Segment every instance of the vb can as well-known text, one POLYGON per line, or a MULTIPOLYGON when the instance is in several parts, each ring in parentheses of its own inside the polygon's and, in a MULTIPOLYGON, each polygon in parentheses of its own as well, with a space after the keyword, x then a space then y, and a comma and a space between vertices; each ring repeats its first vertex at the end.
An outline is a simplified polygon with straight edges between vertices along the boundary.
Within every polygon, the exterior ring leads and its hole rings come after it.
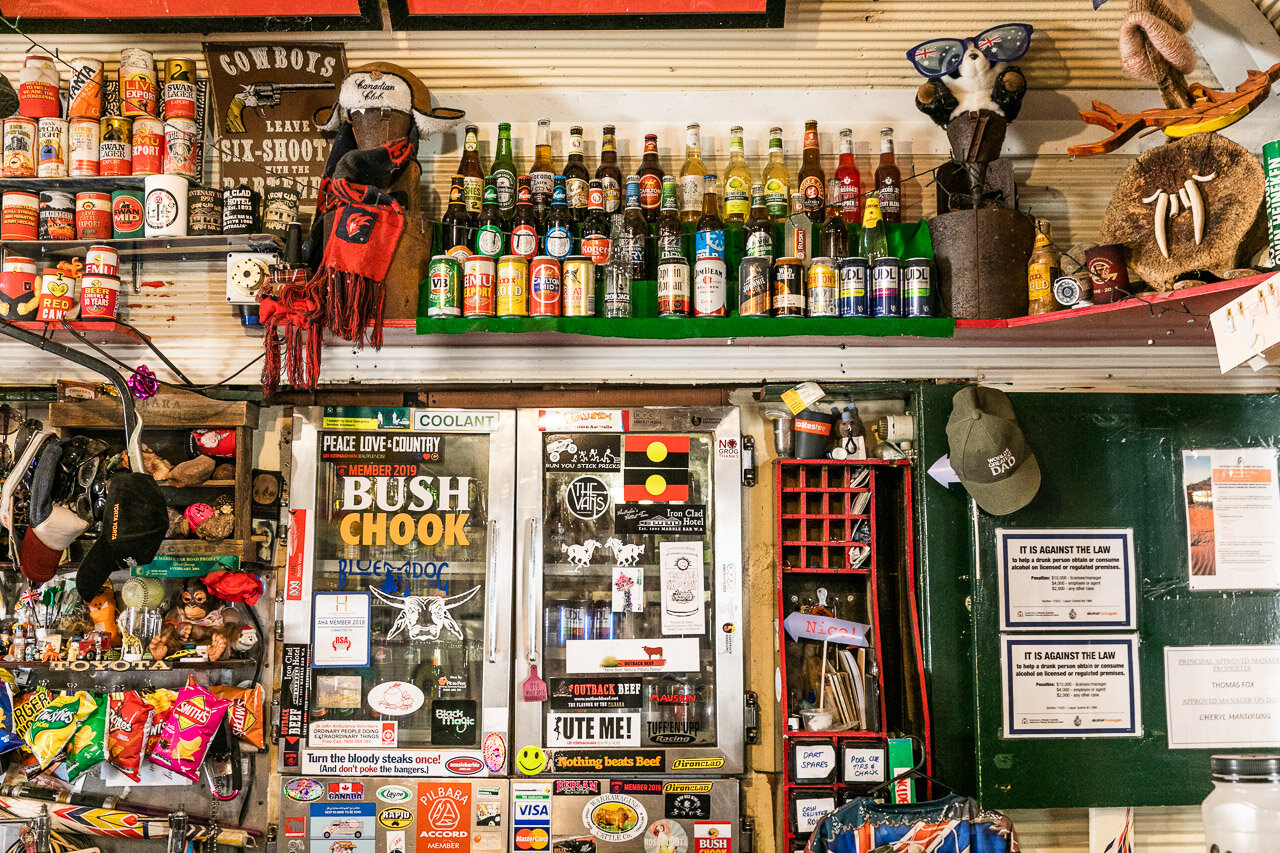
POLYGON ((161 174, 163 165, 163 152, 165 140, 163 123, 159 119, 143 115, 135 118, 132 123, 132 175, 148 175, 161 174))
POLYGON ((55 118, 40 118, 38 124, 37 139, 38 143, 37 162, 37 176, 52 178, 68 176, 68 166, 67 157, 69 145, 69 125, 67 119, 55 118))
POLYGON ((532 305, 529 314, 536 317, 559 316, 561 312, 562 290, 560 262, 553 257, 545 255, 540 255, 533 258, 530 268, 530 289, 532 305))
POLYGON ((691 291, 690 284, 690 272, 688 264, 683 258, 667 258, 659 263, 657 273, 657 293, 659 316, 686 317, 690 312, 691 291))
POLYGON ((257 233, 259 226, 259 194, 246 184, 223 190, 222 197, 223 216, 222 221, 222 234, 240 235, 257 233))
POLYGON ((108 276, 118 276, 119 264, 119 255, 117 250, 111 246, 99 245, 93 245, 86 250, 84 270, 85 274, 108 276))
POLYGON ((460 304, 462 269, 457 260, 446 255, 436 255, 431 259, 428 270, 429 295, 427 313, 427 317, 455 317, 461 314, 460 304))
POLYGON ((119 69, 119 89, 122 114, 126 116, 156 116, 158 91, 154 57, 150 51, 139 48, 126 48, 121 51, 119 69))
POLYGON ((693 314, 698 317, 716 317, 725 316, 727 312, 727 273, 725 261, 722 257, 702 257, 695 262, 693 281, 693 314))
POLYGON ((193 185, 188 189, 188 236, 213 236, 222 234, 222 193, 217 189, 193 185))
POLYGON ((112 203, 111 194, 106 192, 86 191, 77 194, 75 200, 75 224, 76 240, 112 240, 113 229, 112 224, 112 203))
POLYGON ((780 258, 774 262, 772 281, 772 298, 774 317, 803 317, 805 309, 805 277, 803 263, 799 258, 780 258))
POLYGON ((838 264, 839 284, 839 301, 840 317, 871 317, 871 309, 868 288, 870 268, 867 258, 861 257, 853 257, 840 260, 838 264))
POLYGON ((167 174, 174 174, 197 178, 199 172, 198 163, 198 153, 199 149, 197 126, 193 120, 185 118, 167 119, 163 122, 164 134, 164 146, 162 160, 162 173, 167 174))
POLYGON ((143 200, 143 193, 137 190, 124 189, 112 191, 112 222, 114 239, 130 239, 144 236, 145 222, 143 200))
POLYGON ((480 253, 469 257, 464 265, 463 284, 463 317, 492 317, 496 313, 495 298, 496 260, 480 253))
POLYGON ((496 282, 497 296, 496 300, 498 317, 525 317, 529 315, 529 261, 520 255, 505 255, 498 261, 496 282))
POLYGON ((79 57, 71 60, 70 64, 72 68, 69 85, 67 114, 69 118, 84 118, 99 121, 102 113, 103 63, 97 59, 85 57, 79 57))
POLYGON ((62 191, 42 191, 39 195, 39 215, 38 240, 74 240, 76 235, 74 198, 71 193, 62 191))
POLYGON ((4 119, 3 126, 3 177, 12 178, 36 177, 36 139, 38 131, 38 123, 35 119, 17 116, 4 119))
POLYGON ((567 317, 591 317, 595 315, 595 265, 590 258, 580 255, 572 255, 564 260, 561 283, 562 291, 562 314, 567 317))
POLYGON ((195 119, 197 91, 196 82, 196 65, 194 60, 182 58, 167 59, 166 66, 165 83, 163 93, 163 115, 166 121, 177 119, 195 119))
POLYGON ((807 271, 806 302, 809 317, 838 317, 839 313, 837 296, 838 280, 834 260, 828 257, 813 258, 807 271))
POLYGON ((60 77, 53 57, 38 53, 30 53, 24 59, 18 85, 19 107, 19 115, 31 118, 59 117, 61 105, 59 97, 60 77))
POLYGON ((935 313, 933 305, 931 262, 928 258, 917 257, 907 259, 902 270, 901 283, 903 312, 905 317, 932 317, 935 313))
POLYGON ((104 176, 119 176, 132 174, 132 160, 131 123, 130 119, 118 116, 108 116, 100 120, 100 145, 99 150, 100 174, 104 176))
POLYGON ((742 259, 739 270, 739 316, 770 316, 770 275, 771 259, 763 256, 747 256, 742 259))
POLYGON ((883 257, 876 259, 872 268, 872 280, 873 314, 877 317, 901 317, 901 261, 897 258, 883 257))
POLYGON ((3 193, 0 214, 0 239, 7 241, 32 241, 37 239, 39 224, 39 196, 34 193, 15 191, 7 191, 3 193))
POLYGON ((70 119, 69 128, 69 175, 74 176, 98 176, 100 171, 100 127, 98 119, 84 118, 70 119))

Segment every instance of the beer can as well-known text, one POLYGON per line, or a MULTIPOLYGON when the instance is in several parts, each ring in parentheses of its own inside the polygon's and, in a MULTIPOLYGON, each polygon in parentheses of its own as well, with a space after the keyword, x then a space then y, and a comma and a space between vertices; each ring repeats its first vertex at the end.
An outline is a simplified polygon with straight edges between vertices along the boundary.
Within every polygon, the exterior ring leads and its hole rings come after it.
POLYGON ((460 315, 462 267, 455 258, 445 255, 432 256, 428 270, 429 295, 427 313, 427 317, 455 317, 460 315))
POLYGON ((927 258, 917 257, 906 259, 901 276, 903 313, 907 317, 931 317, 935 315, 932 290, 931 261, 927 258))
POLYGON ((183 237, 187 235, 187 195, 189 184, 186 178, 178 175, 149 175, 144 181, 144 232, 146 237, 183 237))
POLYGON ((839 287, 838 303, 841 317, 871 317, 871 308, 869 294, 870 267, 867 257, 850 257, 838 261, 839 287))
POLYGON ((897 258, 883 257, 875 260, 872 269, 872 299, 873 315, 877 317, 901 317, 901 261, 897 258))
POLYGON ((3 178, 19 178, 36 177, 36 142, 39 122, 35 119, 18 116, 13 116, 3 120, 3 178))
POLYGON ((723 228, 698 230, 695 235, 695 257, 699 259, 704 258, 717 258, 723 260, 725 256, 725 233, 723 228))
POLYGON ((264 233, 275 235, 286 240, 289 224, 297 220, 301 196, 298 188, 282 185, 271 185, 264 188, 263 199, 262 229, 264 233))
POLYGON ((76 240, 112 240, 113 229, 112 224, 112 203, 111 194, 107 192, 88 191, 77 193, 75 200, 75 224, 76 240))
POLYGON ((618 318, 631 317, 633 313, 631 290, 632 286, 632 269, 630 263, 607 264, 603 269, 604 281, 604 317, 609 318, 618 318))
POLYGON ((698 317, 712 317, 725 316, 727 312, 727 273, 725 261, 722 257, 704 257, 696 260, 693 275, 693 314, 698 317))
POLYGON ((495 298, 496 260, 481 253, 468 258, 463 267, 463 317, 492 317, 496 314, 495 298))
POLYGON ((259 194, 246 184, 223 190, 222 197, 222 233, 228 235, 241 235, 258 233, 259 225, 259 194))
POLYGON ((58 70, 53 57, 39 53, 30 53, 25 56, 19 79, 18 93, 19 101, 18 114, 29 118, 59 117, 61 106, 59 95, 60 79, 58 70))
POLYGON ((112 213, 113 239, 131 239, 143 236, 145 225, 143 201, 143 193, 137 190, 121 189, 112 192, 112 213))
POLYGON ((38 240, 74 240, 76 236, 75 213, 75 202, 72 194, 64 191, 51 190, 39 192, 39 211, 38 240))
POLYGON ((37 239, 39 227, 39 196, 34 193, 15 191, 5 191, 0 202, 0 239, 7 241, 32 241, 37 239))
POLYGON ((595 264, 590 258, 580 255, 574 255, 566 258, 563 264, 562 279, 562 314, 567 317, 595 317, 595 264))
POLYGON ((582 600, 553 600, 548 603, 546 614, 547 622, 546 640, 548 645, 563 646, 570 640, 584 640, 590 638, 590 612, 587 602, 582 600))
POLYGON ((197 154, 199 149, 197 124, 192 120, 185 118, 167 119, 163 122, 164 138, 164 146, 162 156, 162 173, 167 174, 175 174, 194 178, 199 176, 199 164, 197 154))
POLYGON ((86 118, 76 118, 69 121, 69 175, 74 176, 98 176, 100 171, 100 127, 98 119, 86 118))
POLYGON ((99 245, 93 245, 86 250, 84 272, 88 274, 108 276, 117 276, 119 269, 119 255, 117 250, 111 246, 99 245))
POLYGON ((118 277, 86 273, 80 280, 80 319, 117 319, 120 289, 120 282, 118 277))
POLYGON ((132 156, 132 175, 148 175, 161 174, 163 166, 163 153, 165 140, 163 123, 158 119, 146 115, 133 118, 131 130, 132 134, 131 152, 132 156))
POLYGON ((74 319, 77 294, 77 279, 62 270, 54 268, 46 268, 42 273, 38 307, 37 320, 44 322, 60 322, 64 317, 74 319))
POLYGON ((140 48, 126 48, 121 51, 119 69, 119 90, 122 114, 129 117, 144 116, 157 116, 157 83, 154 56, 150 51, 140 48))
POLYGON ((657 290, 659 316, 684 317, 689 315, 691 298, 690 273, 688 263, 682 258, 667 258, 659 263, 657 273, 657 290))
POLYGON ((770 316, 770 276, 771 258, 764 256, 747 256, 742 259, 739 270, 739 316, 770 316))
POLYGON ((131 120, 120 116, 108 116, 100 120, 100 145, 99 150, 100 174, 104 176, 120 176, 132 174, 132 143, 131 120))
POLYGON ((215 236, 222 234, 222 193, 217 189, 194 185, 188 188, 188 236, 215 236))
POLYGON ((0 303, 9 306, 9 312, 4 318, 11 321, 26 321, 33 320, 37 312, 39 283, 35 259, 10 255, 5 258, 0 276, 0 303))
POLYGON ((103 64, 100 60, 87 57, 76 57, 69 62, 72 68, 69 84, 67 115, 69 119, 82 118, 98 121, 102 117, 103 64))
POLYGON ((69 143, 69 125, 67 119, 55 118, 41 118, 38 123, 37 140, 38 138, 37 176, 51 178, 65 177, 69 174, 67 158, 69 143))
POLYGON ((805 276, 803 262, 797 258, 779 258, 773 264, 772 297, 774 317, 803 317, 805 309, 805 276))
POLYGON ((529 294, 528 290, 529 270, 529 261, 521 255, 505 255, 498 261, 496 282, 497 296, 496 300, 498 317, 525 317, 529 315, 529 294))
POLYGON ((811 259, 807 272, 806 299, 808 317, 839 317, 839 312, 837 296, 838 280, 834 260, 828 256, 811 259))
POLYGON ((163 91, 163 116, 167 122, 176 119, 196 119, 197 80, 195 60, 180 58, 171 58, 166 61, 165 85, 163 91))
POLYGON ((560 316, 562 299, 561 265, 553 256, 540 255, 533 258, 530 267, 530 281, 531 304, 530 317, 560 316))

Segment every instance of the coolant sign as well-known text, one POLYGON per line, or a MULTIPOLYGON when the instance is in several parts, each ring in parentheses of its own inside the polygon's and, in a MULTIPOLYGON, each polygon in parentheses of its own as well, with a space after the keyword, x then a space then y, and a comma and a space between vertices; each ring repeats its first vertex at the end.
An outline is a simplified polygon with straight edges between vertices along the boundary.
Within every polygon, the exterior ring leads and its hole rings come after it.
POLYGON ((438 431, 480 433, 492 432, 497 429, 500 415, 498 411, 427 409, 413 411, 413 430, 418 431, 438 431))

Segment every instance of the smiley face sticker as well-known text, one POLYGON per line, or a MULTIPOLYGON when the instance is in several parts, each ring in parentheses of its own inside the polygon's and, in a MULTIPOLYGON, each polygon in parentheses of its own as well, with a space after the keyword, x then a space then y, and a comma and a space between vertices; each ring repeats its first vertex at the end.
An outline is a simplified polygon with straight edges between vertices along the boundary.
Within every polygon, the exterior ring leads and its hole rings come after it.
POLYGON ((547 756, 539 746, 529 745, 520 749, 516 754, 515 763, 517 769, 524 775, 531 776, 539 774, 547 767, 547 756))

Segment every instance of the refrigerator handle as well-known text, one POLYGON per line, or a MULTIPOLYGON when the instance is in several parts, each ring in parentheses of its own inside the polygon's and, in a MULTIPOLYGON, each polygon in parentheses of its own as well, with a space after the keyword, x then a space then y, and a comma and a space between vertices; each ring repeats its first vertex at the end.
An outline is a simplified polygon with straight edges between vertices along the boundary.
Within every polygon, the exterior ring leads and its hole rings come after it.
POLYGON ((488 526, 488 560, 486 610, 486 623, 487 627, 486 648, 489 663, 496 663, 497 655, 497 567, 496 520, 490 520, 488 526))
POLYGON ((531 518, 528 522, 528 530, 529 536, 527 558, 528 608, 526 614, 529 646, 528 659, 530 664, 536 664, 539 658, 537 620, 537 615, 541 594, 541 558, 536 552, 539 520, 531 518))

